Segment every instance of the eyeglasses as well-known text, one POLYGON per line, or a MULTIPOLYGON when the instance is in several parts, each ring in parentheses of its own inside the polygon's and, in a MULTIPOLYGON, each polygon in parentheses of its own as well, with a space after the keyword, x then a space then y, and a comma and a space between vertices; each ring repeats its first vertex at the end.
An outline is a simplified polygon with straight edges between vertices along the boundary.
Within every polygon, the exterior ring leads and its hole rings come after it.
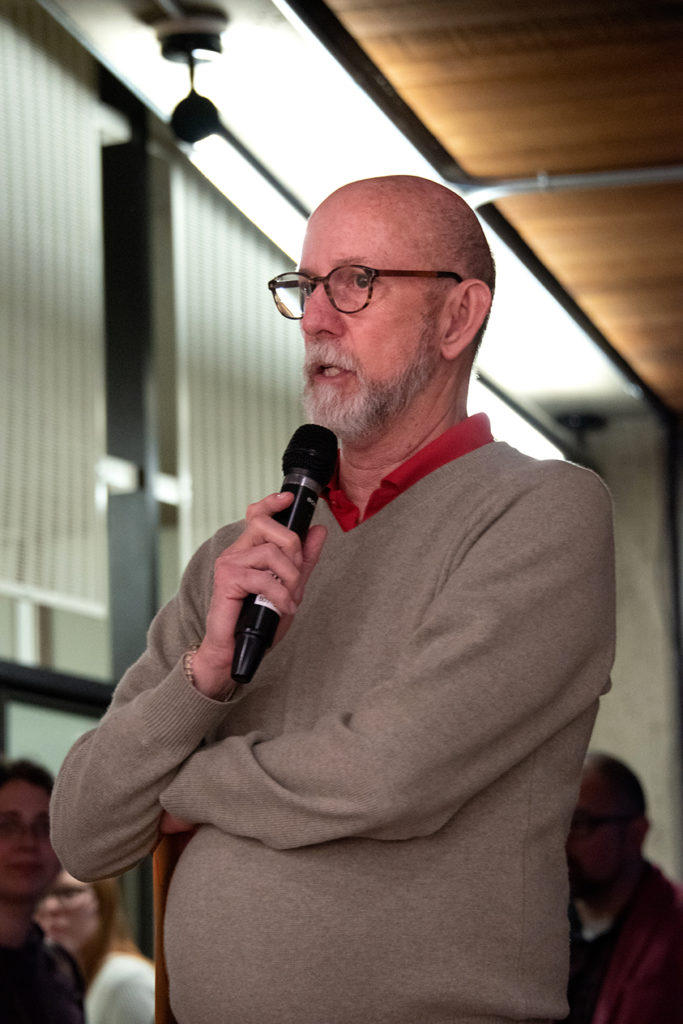
POLYGON ((408 270, 380 270, 356 264, 337 267, 324 276, 314 276, 303 273, 292 272, 279 275, 267 283, 278 310, 285 318, 297 320, 303 318, 306 302, 318 284, 322 283, 328 298, 333 307, 341 313, 350 314, 359 312, 367 306, 371 299, 375 280, 380 277, 451 278, 460 283, 464 280, 459 274, 450 271, 408 270))
POLYGON ((592 815, 587 812, 578 811, 574 813, 570 826, 570 834, 581 837, 586 837, 592 835, 602 824, 630 821, 637 815, 632 814, 610 815, 592 815))
POLYGON ((15 841, 30 837, 37 841, 44 841, 49 839, 50 833, 49 819, 45 816, 28 823, 23 822, 19 816, 0 817, 0 840, 15 841))

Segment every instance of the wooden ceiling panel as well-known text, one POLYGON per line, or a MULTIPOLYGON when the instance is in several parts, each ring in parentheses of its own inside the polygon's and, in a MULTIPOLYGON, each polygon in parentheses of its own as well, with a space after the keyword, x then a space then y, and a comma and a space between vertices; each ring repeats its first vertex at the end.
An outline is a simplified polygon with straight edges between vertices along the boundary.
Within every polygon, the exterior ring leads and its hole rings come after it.
POLYGON ((673 408, 681 408, 683 333, 683 186, 660 186, 588 192, 578 191, 509 197, 496 205, 612 344, 650 387, 673 408), (676 350, 680 361, 677 371, 672 365, 672 354, 676 350))
POLYGON ((415 33, 426 29, 456 27, 464 31, 474 28, 480 33, 486 29, 492 34, 528 33, 530 24, 561 27, 579 24, 612 29, 611 22, 616 21, 625 31, 633 24, 639 26, 647 15, 647 29, 655 30, 660 21, 667 23, 679 13, 679 0, 572 0, 571 4, 563 0, 490 0, 410 0, 334 0, 334 8, 341 20, 353 23, 356 34, 369 38, 386 32, 388 25, 396 31, 415 33))
POLYGON ((553 246, 575 275, 581 275, 583 267, 598 265, 607 271, 615 259, 621 272, 630 264, 634 279, 640 279, 643 274, 654 273, 660 279, 663 266, 680 270, 683 253, 683 184, 596 190, 550 191, 511 197, 499 201, 498 207, 508 219, 535 236, 544 247, 553 246))
POLYGON ((406 39, 392 37, 389 43, 374 41, 368 52, 405 101, 470 174, 492 176, 530 175, 541 169, 553 174, 576 169, 579 158, 584 171, 621 165, 665 163, 680 159, 683 130, 683 34, 672 36, 596 45, 594 41, 576 42, 561 49, 548 45, 485 54, 449 53, 449 43, 438 34, 428 43, 423 32, 419 55, 406 39), (639 131, 634 133, 634 117, 638 122, 639 131))
MULTIPOLYGON (((423 0, 419 3, 390 0, 332 0, 327 4, 431 133, 469 176, 500 179, 683 165, 683 2, 679 0, 575 0, 570 4, 560 0, 423 0)), ((683 185, 668 185, 517 195, 496 201, 496 206, 611 343, 671 410, 683 414, 683 185)))

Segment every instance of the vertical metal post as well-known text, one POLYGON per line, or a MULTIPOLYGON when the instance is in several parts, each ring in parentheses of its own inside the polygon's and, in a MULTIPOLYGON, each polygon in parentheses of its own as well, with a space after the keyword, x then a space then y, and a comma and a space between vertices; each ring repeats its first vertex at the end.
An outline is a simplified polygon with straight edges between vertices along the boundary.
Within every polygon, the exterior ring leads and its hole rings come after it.
MULTIPOLYGON (((157 459, 155 420, 153 409, 152 332, 149 231, 150 227, 146 118, 146 111, 135 97, 103 69, 101 73, 101 99, 122 112, 131 123, 131 141, 102 148, 106 352, 107 454, 131 461, 138 467, 138 488, 132 493, 110 495, 108 517, 112 662, 115 680, 144 651, 147 628, 157 608, 157 540, 158 510, 153 490, 157 459)), ((150 859, 139 870, 137 935, 144 951, 150 954, 153 947, 153 922, 150 859)))
POLYGON ((152 489, 156 466, 156 447, 152 398, 152 328, 149 253, 149 194, 144 111, 132 96, 110 82, 107 89, 125 102, 133 130, 130 142, 102 148, 105 290, 107 431, 107 454, 133 462, 138 468, 138 488, 133 492, 109 496, 110 593, 114 675, 117 679, 144 649, 146 631, 157 604, 157 508, 152 489))

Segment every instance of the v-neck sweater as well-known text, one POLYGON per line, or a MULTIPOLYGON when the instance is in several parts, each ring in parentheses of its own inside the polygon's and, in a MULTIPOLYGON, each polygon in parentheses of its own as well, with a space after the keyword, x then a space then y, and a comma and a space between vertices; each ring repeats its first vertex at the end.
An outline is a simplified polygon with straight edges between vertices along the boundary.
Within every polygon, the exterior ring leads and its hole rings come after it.
POLYGON ((399 494, 404 492, 425 476, 449 462, 493 440, 488 416, 483 413, 477 413, 458 422, 423 447, 384 477, 370 495, 362 519, 360 511, 339 486, 340 466, 339 459, 332 480, 322 494, 341 528, 346 531, 353 528, 382 509, 399 494))
POLYGON ((156 841, 160 809, 201 824, 178 861, 167 897, 165 939, 172 1005, 179 1024, 493 1024, 562 1018, 568 966, 567 880, 564 843, 599 697, 608 688, 614 643, 614 582, 610 499, 597 475, 570 464, 531 459, 496 441, 433 471, 355 529, 343 532, 323 502, 314 516, 330 533, 288 636, 267 655, 253 681, 225 706, 194 691, 182 673, 181 654, 203 635, 216 556, 240 534, 243 523, 224 528, 198 550, 187 569, 179 593, 154 619, 146 652, 125 675, 99 728, 76 742, 59 775, 53 796, 54 846, 70 871, 81 879, 121 871, 148 853, 156 841))

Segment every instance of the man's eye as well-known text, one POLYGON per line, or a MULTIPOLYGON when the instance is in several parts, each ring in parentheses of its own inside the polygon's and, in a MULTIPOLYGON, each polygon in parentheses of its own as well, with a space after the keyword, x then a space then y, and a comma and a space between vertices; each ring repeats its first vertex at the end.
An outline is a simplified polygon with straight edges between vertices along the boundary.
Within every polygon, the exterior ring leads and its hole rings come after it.
POLYGON ((354 286, 360 289, 367 289, 370 284, 370 278, 368 274, 364 271, 360 271, 355 273, 353 280, 354 286))

